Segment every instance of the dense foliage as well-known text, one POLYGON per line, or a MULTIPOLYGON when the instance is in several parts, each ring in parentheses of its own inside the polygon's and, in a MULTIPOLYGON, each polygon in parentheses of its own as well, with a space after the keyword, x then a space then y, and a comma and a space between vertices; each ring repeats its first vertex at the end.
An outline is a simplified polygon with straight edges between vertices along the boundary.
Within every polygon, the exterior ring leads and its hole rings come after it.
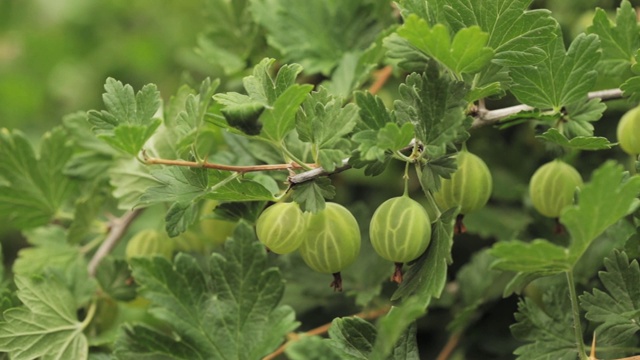
MULTIPOLYGON (((622 358, 640 354, 640 218, 637 102, 640 97, 640 30, 635 9, 628 0, 603 8, 575 6, 585 14, 561 12, 562 5, 548 3, 551 11, 530 0, 422 0, 380 1, 208 0, 207 24, 195 41, 200 59, 189 57, 192 71, 179 88, 165 91, 167 85, 131 85, 110 75, 104 82, 102 106, 66 115, 35 143, 11 122, 0 130, 0 218, 21 235, 3 238, 5 265, 0 268, 0 357, 12 359, 427 359, 577 359, 622 358), (550 172, 543 164, 563 167, 550 172)), ((0 112, 11 115, 12 100, 0 112)))

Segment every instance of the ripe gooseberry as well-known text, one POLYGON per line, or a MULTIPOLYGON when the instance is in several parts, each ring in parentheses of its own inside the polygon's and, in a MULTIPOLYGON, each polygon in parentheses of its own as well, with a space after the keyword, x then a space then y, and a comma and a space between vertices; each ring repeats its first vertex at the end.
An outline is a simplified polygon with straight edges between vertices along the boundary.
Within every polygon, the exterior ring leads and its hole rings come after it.
POLYGON ((402 264, 418 258, 427 248, 431 240, 431 220, 426 210, 417 202, 406 195, 387 200, 378 207, 371 218, 370 229, 370 240, 375 251, 382 257, 395 263, 397 267, 391 279, 398 283, 402 282, 402 264))
POLYGON ((631 155, 636 155, 640 154, 640 106, 638 106, 625 113, 620 120, 617 127, 617 138, 621 148, 627 153, 631 155))
POLYGON ((302 259, 312 269, 321 273, 333 274, 335 280, 330 284, 337 292, 342 290, 340 271, 353 263, 359 254, 361 243, 361 236, 358 224, 354 216, 344 206, 328 202, 324 209, 314 214, 310 213, 305 213, 306 227, 304 239, 299 249, 302 259))
POLYGON ((565 207, 573 203, 574 195, 576 188, 582 186, 583 182, 581 177, 577 170, 570 165, 557 159, 543 165, 537 169, 530 180, 529 189, 530 198, 534 208, 540 213, 545 216, 553 218, 558 218, 565 207))
POLYGON ((305 221, 303 213, 300 209, 298 204, 294 202, 288 203, 277 203, 264 210, 256 222, 256 234, 259 240, 271 251, 278 254, 285 254, 290 253, 299 248, 302 243, 305 229, 305 221))
POLYGON ((450 179, 443 179, 441 188, 438 192, 434 193, 434 199, 437 205, 444 211, 457 206, 460 207, 460 214, 457 220, 455 230, 456 233, 462 233, 467 230, 462 223, 463 216, 479 209, 486 205, 491 195, 492 189, 492 176, 485 162, 479 157, 469 152, 464 147, 456 156, 457 170, 452 174, 450 179))

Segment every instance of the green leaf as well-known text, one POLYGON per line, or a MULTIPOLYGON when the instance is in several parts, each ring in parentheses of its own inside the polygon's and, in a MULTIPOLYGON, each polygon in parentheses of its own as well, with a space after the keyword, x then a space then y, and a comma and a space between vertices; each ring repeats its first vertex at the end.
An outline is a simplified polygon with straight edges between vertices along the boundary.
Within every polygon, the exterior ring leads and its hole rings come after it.
POLYGON ((468 136, 467 130, 470 126, 470 122, 465 115, 464 110, 465 103, 464 98, 465 90, 463 82, 453 81, 447 76, 440 73, 437 67, 432 63, 423 75, 414 73, 408 76, 405 83, 400 85, 399 90, 401 99, 394 102, 394 106, 399 123, 412 123, 416 131, 416 136, 425 146, 425 150, 430 157, 438 157, 445 154, 446 145, 468 136))
POLYGON ((357 125, 357 130, 378 130, 384 128, 387 123, 394 123, 396 122, 394 113, 389 111, 380 97, 367 92, 357 91, 354 96, 359 109, 359 116, 360 120, 357 125))
POLYGON ((136 287, 127 261, 120 259, 116 259, 109 256, 103 259, 97 268, 95 277, 102 291, 113 299, 120 301, 131 301, 137 296, 136 287))
POLYGON ((548 57, 543 61, 534 66, 524 66, 511 69, 511 73, 514 83, 511 90, 518 100, 523 103, 537 108, 546 109, 550 108, 557 112, 564 106, 580 101, 584 101, 588 92, 595 84, 597 72, 593 69, 600 56, 599 46, 600 42, 597 36, 593 34, 589 35, 580 34, 574 40, 565 54, 562 37, 558 37, 549 43, 546 49, 548 57))
POLYGON ((18 289, 17 294, 24 306, 10 309, 4 312, 4 322, 0 323, 0 351, 9 353, 12 359, 19 360, 27 360, 38 358, 45 360, 54 359, 88 359, 88 343, 83 331, 87 324, 78 321, 76 313, 76 298, 54 277, 47 278, 23 276, 17 275, 15 281, 18 289))
POLYGON ((634 210, 638 205, 637 197, 640 192, 640 177, 632 177, 623 182, 624 174, 622 166, 612 161, 608 161, 593 172, 591 181, 582 188, 578 198, 578 204, 567 209, 560 215, 560 222, 564 225, 571 236, 571 243, 569 247, 569 262, 574 265, 595 238, 621 218, 634 210))
POLYGON ((94 125, 94 132, 102 139, 114 148, 131 155, 136 156, 146 142, 154 133, 161 123, 160 119, 152 119, 161 104, 160 94, 155 84, 148 84, 135 94, 132 87, 112 78, 107 78, 104 88, 106 92, 102 96, 107 109, 99 112, 94 110, 88 112, 89 121, 94 125))
POLYGON ((31 228, 46 224, 54 217, 72 194, 75 186, 63 172, 65 165, 70 158, 73 150, 67 146, 67 134, 62 128, 54 128, 51 132, 45 133, 41 140, 40 151, 37 156, 31 145, 23 134, 17 130, 10 133, 7 129, 0 130, 0 173, 4 181, 0 182, 0 216, 10 222, 12 226, 21 229, 31 228))
POLYGON ((618 8, 615 23, 612 23, 609 16, 605 10, 598 8, 596 9, 592 25, 587 28, 587 32, 597 34, 601 40, 602 56, 597 68, 602 77, 608 77, 613 76, 619 79, 622 74, 628 73, 631 65, 635 63, 634 56, 640 45, 640 32, 638 31, 636 13, 631 3, 627 0, 623 0, 618 8))
POLYGON ((244 95, 236 93, 217 94, 212 97, 223 106, 221 110, 229 125, 237 128, 249 135, 257 135, 274 143, 280 143, 290 131, 295 128, 295 116, 299 106, 305 99, 307 94, 311 91, 312 86, 295 84, 296 77, 303 70, 299 64, 282 65, 274 78, 271 74, 275 59, 265 58, 253 69, 253 74, 244 78, 243 83, 248 95, 244 95))
POLYGON ((405 349, 404 354, 411 358, 417 355, 416 344, 411 342, 407 342, 406 335, 407 330, 414 325, 416 320, 423 316, 426 312, 425 301, 418 296, 414 296, 404 300, 400 306, 393 306, 387 315, 381 318, 378 323, 378 331, 371 355, 371 360, 382 360, 387 359, 390 354, 394 352, 394 348, 400 339, 413 349, 405 349), (405 339, 402 339, 404 334, 405 339))
POLYGON ((105 201, 105 194, 92 192, 91 194, 78 200, 75 207, 73 220, 68 231, 68 238, 70 243, 79 243, 91 234, 96 234, 101 228, 96 232, 95 223, 98 219, 98 216, 101 215, 102 207, 105 201))
POLYGON ((140 204, 145 205, 166 202, 189 202, 205 194, 208 186, 208 177, 207 170, 203 168, 197 168, 173 166, 169 166, 151 170, 151 176, 153 176, 159 185, 149 188, 140 199, 140 204))
POLYGON ((293 190, 293 200, 299 204, 302 210, 314 213, 325 208, 325 199, 332 199, 335 195, 335 189, 329 178, 323 177, 296 185, 293 190))
POLYGON ((420 164, 420 167, 416 167, 420 184, 426 196, 430 197, 432 192, 435 192, 439 190, 441 186, 441 178, 450 179, 452 174, 457 170, 457 162, 453 156, 454 154, 449 154, 437 158, 431 159, 424 164, 425 165, 420 164))
POLYGON ((209 187, 205 197, 211 199, 222 201, 276 201, 274 191, 278 189, 273 184, 274 180, 269 178, 269 182, 263 181, 261 177, 250 178, 248 177, 237 177, 236 175, 226 171, 208 171, 209 177, 209 187))
POLYGON ((328 333, 332 347, 339 353, 342 359, 359 359, 366 360, 370 359, 371 352, 376 338, 377 332, 376 327, 367 321, 357 317, 346 317, 344 318, 335 318, 332 323, 328 333))
POLYGON ((167 327, 171 328, 175 336, 169 337, 151 329, 138 325, 130 327, 117 342, 116 353, 119 357, 132 358, 156 351, 168 358, 178 359, 211 358, 258 359, 273 351, 283 340, 285 335, 297 326, 291 307, 278 305, 284 290, 284 283, 278 269, 268 267, 267 256, 263 246, 256 240, 252 229, 246 225, 241 225, 236 228, 233 239, 227 241, 224 256, 214 252, 209 261, 208 270, 204 271, 195 259, 185 254, 178 254, 173 264, 161 257, 136 259, 132 261, 133 274, 140 287, 140 294, 152 302, 150 313, 167 327))
POLYGON ((113 187, 112 194, 118 201, 118 208, 122 210, 130 210, 139 204, 141 196, 145 193, 147 189, 159 185, 158 181, 150 174, 151 167, 143 164, 135 158, 122 158, 115 161, 109 171, 110 185, 113 187))
POLYGON ((470 27, 476 25, 483 31, 489 34, 487 45, 495 51, 493 62, 501 66, 515 67, 535 64, 545 59, 545 53, 542 49, 556 37, 555 30, 556 23, 548 10, 526 10, 533 0, 490 0, 479 2, 471 0, 446 1, 442 4, 428 2, 427 6, 432 13, 444 11, 445 17, 452 30, 456 32, 463 28, 470 27), (439 6, 442 9, 434 9, 439 6))
POLYGON ((553 244, 543 239, 537 239, 530 243, 519 241, 501 242, 494 245, 490 253, 498 259, 492 266, 498 269, 535 274, 539 276, 550 275, 571 270, 580 259, 592 242, 610 226, 635 209, 638 205, 637 195, 640 191, 640 178, 634 177, 622 182, 624 175, 621 166, 609 161, 594 171, 591 181, 582 188, 576 205, 568 206, 560 216, 560 222, 565 226, 571 237, 570 244, 568 248, 553 244))
POLYGON ((432 27, 424 20, 413 14, 405 18, 404 24, 397 30, 399 35, 408 40, 410 44, 414 46, 430 57, 438 61, 459 77, 464 73, 472 74, 477 72, 487 65, 494 55, 493 50, 486 46, 489 36, 477 26, 462 29, 458 31, 452 40, 449 35, 449 31, 443 24, 437 24, 432 27))
POLYGON ((453 229, 457 209, 452 209, 443 213, 433 226, 431 243, 425 252, 411 264, 409 268, 404 275, 403 281, 391 297, 392 301, 400 299, 406 299, 410 298, 414 295, 422 300, 425 308, 430 302, 432 297, 439 298, 443 291, 447 277, 447 266, 452 262, 451 253, 451 249, 453 242, 453 229))
POLYGON ((599 120, 607 107, 600 99, 594 99, 584 102, 578 102, 570 104, 565 107, 566 114, 563 114, 561 122, 562 122, 562 133, 568 138, 572 140, 576 137, 593 137, 594 129, 592 122, 599 120))
POLYGON ((591 136, 579 136, 575 137, 570 140, 567 138, 555 128, 551 128, 541 135, 537 135, 536 138, 545 140, 555 144, 570 148, 582 150, 597 150, 610 149, 614 144, 609 142, 608 138, 591 136))
POLYGON ((18 275, 25 276, 48 274, 52 274, 61 279, 79 303, 88 302, 96 289, 95 281, 89 277, 86 260, 79 247, 67 244, 67 235, 61 227, 52 225, 46 227, 36 228, 25 233, 32 246, 21 249, 13 266, 13 272, 18 275))
POLYGON ((567 285, 554 287, 543 294, 542 301, 544 307, 542 308, 531 298, 523 298, 518 305, 518 311, 515 315, 517 323, 511 326, 513 336, 528 343, 515 350, 514 354, 518 355, 518 360, 548 359, 569 360, 574 360, 578 357, 573 328, 573 321, 567 285))
POLYGON ((342 159, 348 157, 350 150, 350 144, 344 137, 352 131, 356 124, 358 117, 358 107, 354 104, 348 104, 343 107, 341 99, 329 94, 325 88, 321 86, 319 90, 309 95, 303 104, 302 109, 297 113, 296 126, 300 140, 310 144, 316 153, 315 161, 330 172, 342 164, 342 159))
POLYGON ((188 230, 191 225, 195 223, 198 218, 197 200, 199 197, 189 202, 174 202, 169 208, 165 216, 165 229, 170 237, 174 237, 188 230))
POLYGON ((321 73, 327 76, 341 59, 345 53, 365 49, 373 42, 389 17, 388 4, 378 3, 371 1, 351 2, 347 3, 337 0, 327 0, 301 3, 295 0, 251 0, 251 9, 255 20, 267 29, 267 39, 270 45, 282 53, 285 61, 294 61, 300 63, 308 73, 321 73), (295 31, 291 30, 295 25, 295 31))
POLYGON ((629 340, 633 339, 640 328, 638 324, 640 320, 640 269, 637 260, 630 261, 624 252, 614 251, 613 255, 604 260, 606 270, 598 273, 606 292, 595 288, 592 293, 586 293, 580 297, 581 307, 587 311, 585 317, 589 320, 600 324, 596 329, 598 344, 617 345, 623 345, 629 340))
POLYGON ((282 141, 289 132, 295 128, 295 117, 299 107, 307 97, 307 94, 313 89, 312 85, 293 85, 283 92, 273 104, 273 108, 269 108, 261 115, 260 119, 263 125, 261 133, 261 137, 269 139, 276 143, 282 141))

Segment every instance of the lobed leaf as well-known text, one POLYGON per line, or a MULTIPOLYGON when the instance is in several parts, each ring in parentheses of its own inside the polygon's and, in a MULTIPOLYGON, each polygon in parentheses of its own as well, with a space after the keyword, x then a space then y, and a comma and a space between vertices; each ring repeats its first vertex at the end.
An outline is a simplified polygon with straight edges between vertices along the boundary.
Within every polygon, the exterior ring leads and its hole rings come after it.
POLYGON ((43 278, 17 275, 15 281, 18 289, 17 294, 24 305, 4 311, 4 321, 0 323, 0 351, 9 353, 12 359, 19 360, 27 360, 38 358, 45 360, 62 359, 88 359, 88 344, 87 339, 83 333, 86 324, 79 322, 76 316, 76 300, 66 287, 54 277, 43 278))
POLYGON ((0 130, 0 170, 1 176, 4 181, 0 182, 0 217, 9 220, 14 227, 21 229, 33 228, 48 223, 57 213, 72 195, 75 185, 64 173, 64 169, 72 154, 72 150, 67 143, 67 133, 61 128, 56 128, 42 137, 38 156, 24 134, 16 130, 10 132, 6 129, 0 130))
POLYGON ((274 350, 282 341, 285 334, 297 327, 291 308, 278 305, 284 290, 284 283, 278 270, 267 266, 265 248, 256 240, 252 230, 246 225, 241 225, 236 228, 233 239, 226 242, 225 255, 215 253, 210 257, 208 270, 204 271, 194 258, 180 253, 172 264, 162 257, 134 259, 132 263, 133 274, 139 284, 140 293, 152 302, 150 313, 180 337, 168 337, 157 330, 138 325, 127 328, 116 343, 116 355, 128 358, 145 355, 150 351, 156 351, 165 357, 178 359, 213 358, 257 359, 274 350))

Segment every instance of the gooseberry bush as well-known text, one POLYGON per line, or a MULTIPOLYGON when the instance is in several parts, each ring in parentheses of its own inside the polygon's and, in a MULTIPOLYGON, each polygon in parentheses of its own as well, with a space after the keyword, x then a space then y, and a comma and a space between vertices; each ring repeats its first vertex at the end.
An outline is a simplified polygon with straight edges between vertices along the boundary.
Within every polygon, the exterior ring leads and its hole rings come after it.
POLYGON ((173 92, 161 95, 156 85, 132 86, 110 77, 104 83, 103 108, 69 114, 34 145, 19 130, 0 130, 0 216, 27 239, 14 256, 7 255, 0 285, 0 349, 8 359, 506 359, 620 359, 640 354, 640 231, 638 159, 640 132, 640 31, 632 4, 622 0, 615 11, 594 8, 587 27, 567 29, 550 10, 530 8, 532 0, 423 0, 377 1, 211 0, 211 26, 198 39, 198 52, 216 68, 216 77, 191 81, 173 92))

